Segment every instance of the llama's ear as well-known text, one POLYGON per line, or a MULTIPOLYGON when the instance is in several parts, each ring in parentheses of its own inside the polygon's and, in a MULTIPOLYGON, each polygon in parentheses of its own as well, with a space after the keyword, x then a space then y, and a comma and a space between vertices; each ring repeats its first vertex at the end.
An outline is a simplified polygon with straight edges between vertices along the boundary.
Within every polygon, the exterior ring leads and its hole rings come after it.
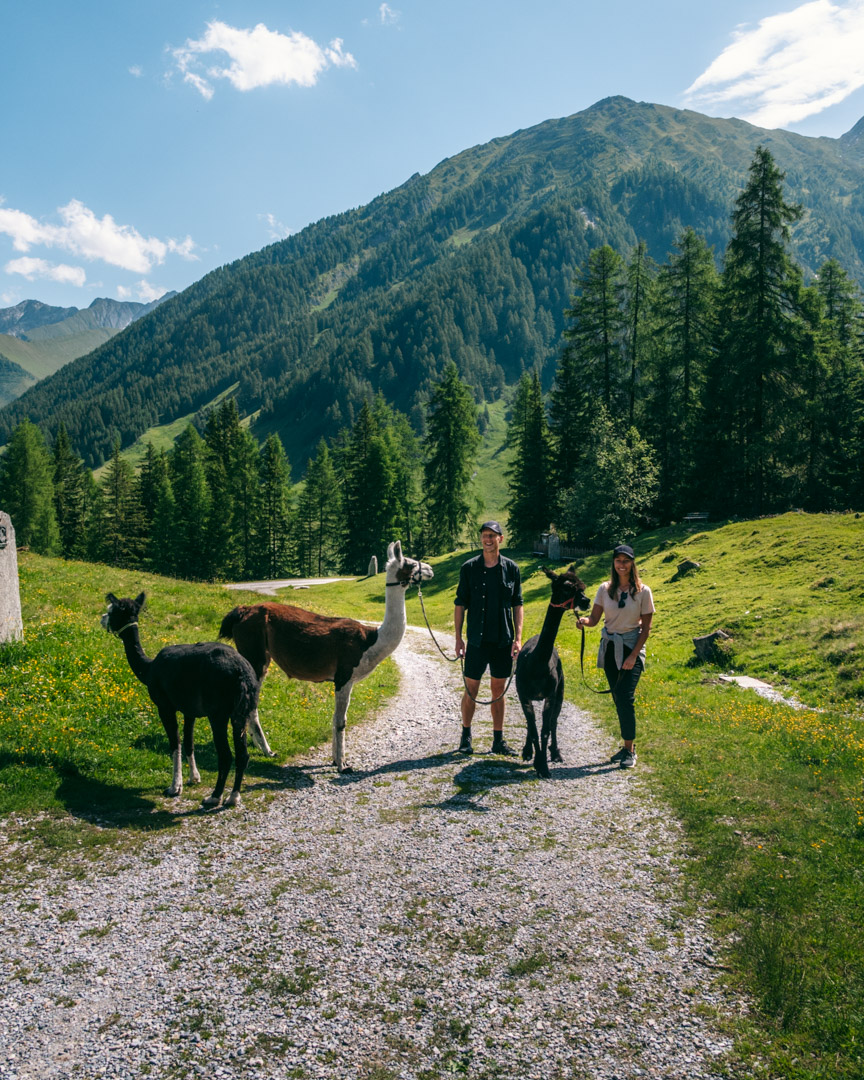
POLYGON ((142 591, 136 599, 135 602, 136 607, 140 610, 143 607, 146 600, 146 593, 142 591))
POLYGON ((549 579, 553 580, 556 576, 552 570, 545 566, 539 567, 549 579))
POLYGON ((401 546, 401 542, 397 540, 392 546, 393 548, 393 556, 402 562, 403 556, 401 546))
POLYGON ((394 544, 390 543, 388 546, 386 558, 386 562, 390 562, 394 555, 394 544))
POLYGON ((568 568, 567 572, 575 574, 576 572, 576 564, 571 564, 568 568))
POLYGON ((118 603, 118 600, 115 595, 110 591, 105 598, 107 603, 113 605, 118 603))

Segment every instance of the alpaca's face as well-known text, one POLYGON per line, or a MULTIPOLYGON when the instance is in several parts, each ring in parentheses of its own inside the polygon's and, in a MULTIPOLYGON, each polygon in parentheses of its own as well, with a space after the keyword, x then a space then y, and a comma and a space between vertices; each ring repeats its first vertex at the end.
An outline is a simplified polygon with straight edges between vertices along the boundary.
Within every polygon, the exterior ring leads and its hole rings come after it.
POLYGON ((590 602, 585 595, 585 584, 572 570, 568 570, 561 574, 555 574, 544 568, 545 572, 549 578, 552 586, 552 603, 561 606, 566 604, 585 610, 591 606, 590 602))
POLYGON ((387 579, 399 584, 406 589, 412 585, 419 585, 422 581, 431 579, 434 575, 432 568, 428 564, 403 556, 394 559, 387 565, 387 579))
POLYGON ((106 598, 109 606, 107 610, 100 620, 101 627, 111 633, 118 633, 127 626, 137 622, 138 613, 143 605, 144 593, 140 595, 137 600, 125 599, 118 599, 113 593, 109 593, 106 598))

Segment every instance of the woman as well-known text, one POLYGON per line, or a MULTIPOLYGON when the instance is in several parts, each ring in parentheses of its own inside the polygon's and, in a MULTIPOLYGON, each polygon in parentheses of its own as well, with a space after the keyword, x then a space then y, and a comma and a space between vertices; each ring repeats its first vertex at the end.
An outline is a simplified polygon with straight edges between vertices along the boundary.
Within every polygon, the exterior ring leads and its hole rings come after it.
POLYGON ((636 764, 635 737, 636 733, 634 701, 636 688, 645 664, 645 643, 649 635, 655 609, 651 589, 640 581, 633 550, 629 545, 619 545, 613 552, 610 580, 598 588, 591 614, 578 620, 580 626, 593 627, 603 615, 604 621, 596 666, 604 669, 617 710, 623 745, 609 760, 613 763, 619 763, 621 768, 631 768, 636 764))

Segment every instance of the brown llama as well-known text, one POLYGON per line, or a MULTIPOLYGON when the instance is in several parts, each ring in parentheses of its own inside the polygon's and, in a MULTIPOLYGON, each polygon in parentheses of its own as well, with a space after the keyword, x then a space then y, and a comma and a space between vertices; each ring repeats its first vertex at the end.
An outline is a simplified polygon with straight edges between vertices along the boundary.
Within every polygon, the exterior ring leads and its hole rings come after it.
POLYGON ((527 722, 526 740, 522 753, 523 760, 527 761, 534 757, 534 767, 539 776, 548 778, 550 774, 547 759, 547 747, 551 746, 551 761, 563 762, 557 742, 557 723, 563 702, 564 690, 563 668, 554 644, 564 613, 576 607, 584 610, 591 606, 585 594, 585 584, 575 575, 575 567, 571 567, 558 575, 546 567, 540 567, 551 582, 552 594, 540 634, 533 637, 524 645, 517 657, 515 672, 516 691, 527 722), (538 739, 534 701, 543 701, 542 732, 538 739))
POLYGON ((364 678, 400 644, 406 627, 405 594, 408 587, 434 576, 429 565, 403 556, 399 541, 388 547, 385 571, 385 618, 379 628, 369 627, 353 619, 318 615, 297 607, 271 602, 236 607, 225 616, 219 632, 219 638, 233 638, 238 651, 249 660, 259 680, 263 680, 272 659, 291 678, 314 682, 332 681, 336 687, 332 731, 333 761, 340 773, 351 770, 344 760, 345 725, 353 686, 364 678))

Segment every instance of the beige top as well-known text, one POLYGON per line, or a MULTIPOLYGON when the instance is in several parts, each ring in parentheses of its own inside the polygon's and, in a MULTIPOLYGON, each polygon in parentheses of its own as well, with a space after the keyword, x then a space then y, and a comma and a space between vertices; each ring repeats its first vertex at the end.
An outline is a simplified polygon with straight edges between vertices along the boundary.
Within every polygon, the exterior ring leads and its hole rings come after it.
POLYGON ((639 628, 642 616, 655 612, 652 592, 649 586, 643 584, 641 591, 633 598, 629 592, 621 594, 614 600, 608 595, 608 582, 604 582, 598 589, 593 603, 600 606, 603 610, 605 629, 611 634, 624 634, 639 628), (622 594, 626 597, 624 608, 618 606, 622 594))

